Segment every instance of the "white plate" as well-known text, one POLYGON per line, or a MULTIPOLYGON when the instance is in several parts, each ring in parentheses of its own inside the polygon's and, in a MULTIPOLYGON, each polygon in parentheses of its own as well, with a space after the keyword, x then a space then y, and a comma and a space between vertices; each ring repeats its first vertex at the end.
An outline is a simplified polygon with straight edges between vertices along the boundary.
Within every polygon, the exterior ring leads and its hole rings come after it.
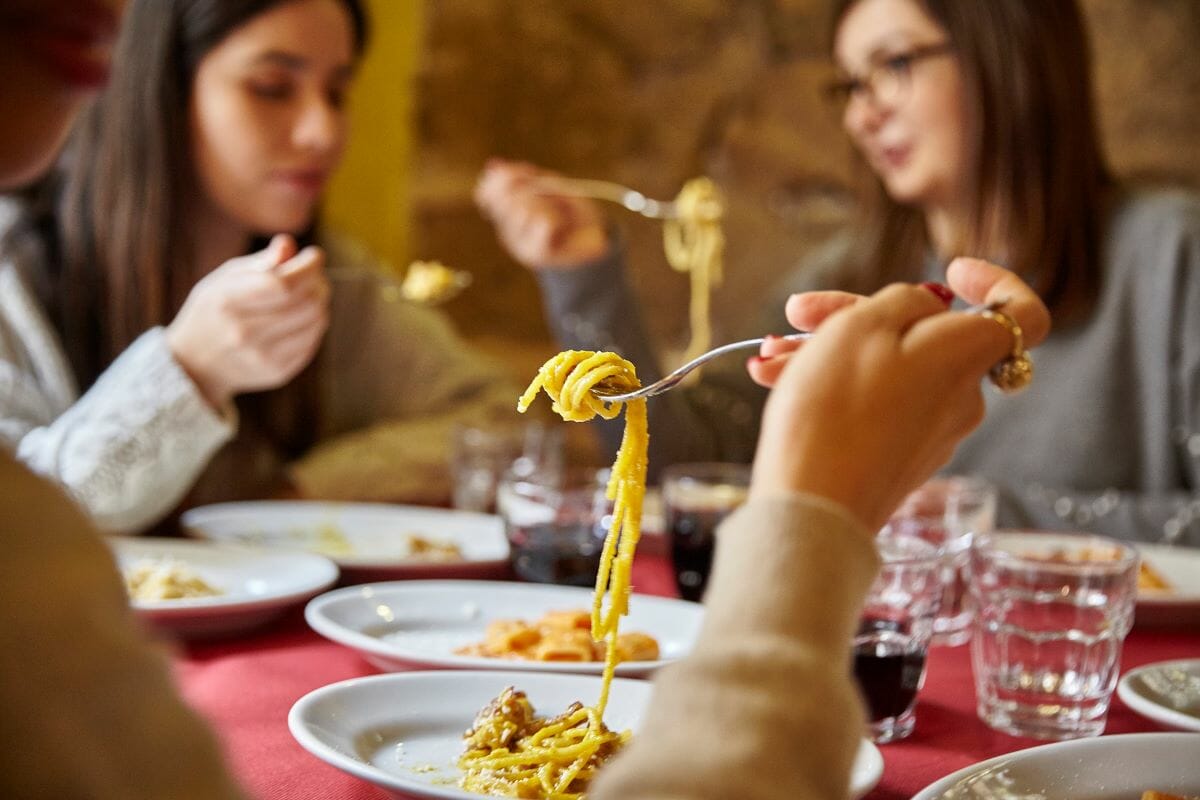
MULTIPOLYGON (((483 640, 487 625, 495 619, 520 619, 534 621, 550 610, 591 609, 593 593, 590 589, 552 585, 478 581, 407 581, 350 587, 329 592, 310 601, 304 614, 310 626, 323 636, 360 652, 368 661, 386 671, 415 666, 467 669, 480 669, 601 674, 602 662, 542 662, 455 655, 455 649, 483 640)), ((661 660, 620 663, 616 668, 616 675, 639 678, 690 652, 699 630, 704 607, 687 601, 636 594, 631 597, 628 615, 621 619, 621 630, 646 632, 658 641, 661 660)))
POLYGON ((1034 747, 984 761, 954 773, 921 790, 912 800, 1103 800, 1137 800, 1147 788, 1182 795, 1200 795, 1200 735, 1179 733, 1137 733, 1067 741, 1034 747))
POLYGON ((184 513, 180 523, 189 534, 212 540, 306 550, 328 556, 346 572, 369 575, 374 579, 417 577, 465 577, 507 566, 509 548, 499 516, 430 507, 361 503, 335 503, 312 501, 263 501, 218 504, 194 508, 184 513), (462 560, 432 561, 410 555, 405 536, 413 534, 434 541, 455 544, 463 554, 462 560))
POLYGON ((1200 548, 1180 547, 1170 547, 1162 545, 1139 545, 1139 549, 1145 561, 1165 578, 1173 586, 1170 591, 1140 591, 1137 602, 1136 623, 1145 626, 1161 626, 1200 625, 1200 548))
MULTIPOLYGON (((543 714, 558 713, 574 701, 593 702, 598 695, 600 680, 592 676, 517 674, 509 672, 414 672, 359 678, 320 688, 300 699, 289 712, 289 729, 301 745, 316 757, 348 773, 386 789, 413 797, 449 800, 472 800, 480 796, 457 788, 458 771, 455 765, 462 748, 462 737, 481 708, 510 684, 527 693, 535 709, 543 714)), ((637 731, 652 689, 650 683, 618 679, 614 682, 604 721, 613 729, 637 731)), ((859 797, 878 784, 884 766, 878 748, 863 740, 851 775, 851 793, 859 797)))
POLYGON ((1152 663, 1130 671, 1122 677, 1117 686, 1118 695, 1124 703, 1137 713, 1171 728, 1188 731, 1200 732, 1200 659, 1192 659, 1152 663), (1156 673, 1164 670, 1179 671, 1184 677, 1185 685, 1174 687, 1160 678, 1156 679, 1156 673))
POLYGON ((171 559, 187 567, 208 584, 222 592, 218 595, 155 601, 132 600, 131 604, 137 615, 157 628, 179 635, 194 636, 226 634, 256 626, 278 616, 290 606, 307 599, 331 586, 338 578, 338 568, 328 559, 309 553, 272 551, 259 548, 175 539, 110 537, 108 542, 123 573, 141 559, 171 559))

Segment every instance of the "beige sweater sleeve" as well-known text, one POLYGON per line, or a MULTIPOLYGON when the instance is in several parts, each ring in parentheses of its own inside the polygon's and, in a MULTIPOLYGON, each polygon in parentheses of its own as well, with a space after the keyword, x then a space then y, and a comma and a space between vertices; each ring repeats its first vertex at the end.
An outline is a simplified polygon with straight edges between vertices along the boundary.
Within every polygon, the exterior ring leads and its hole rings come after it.
POLYGON ((713 575, 708 586, 706 619, 694 653, 657 677, 650 707, 633 744, 604 771, 589 795, 590 800, 671 800, 784 798, 831 799, 847 797, 849 776, 863 728, 863 714, 849 668, 850 644, 864 596, 879 564, 870 533, 841 507, 818 497, 797 495, 751 502, 730 517, 721 530, 713 575))
POLYGON ((0 660, 0 798, 87 798, 91 800, 232 800, 241 796, 221 763, 215 742, 201 721, 182 702, 169 677, 166 659, 144 638, 131 614, 113 560, 105 545, 66 496, 0 452, 0 506, 5 552, 0 562, 0 633, 4 638, 0 660))

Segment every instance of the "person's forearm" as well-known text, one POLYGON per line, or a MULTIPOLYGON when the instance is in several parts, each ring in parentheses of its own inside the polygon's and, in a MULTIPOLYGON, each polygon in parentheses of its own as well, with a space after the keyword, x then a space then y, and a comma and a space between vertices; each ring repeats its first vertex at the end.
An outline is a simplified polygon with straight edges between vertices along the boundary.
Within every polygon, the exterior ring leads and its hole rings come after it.
POLYGON ((749 502, 723 525, 706 602, 706 619, 695 651, 656 678, 653 699, 628 750, 607 766, 589 795, 595 800, 677 799, 844 798, 862 730, 862 713, 848 665, 851 642, 863 598, 878 565, 870 533, 838 506, 806 495, 749 502))
POLYGON ((171 356, 160 329, 152 329, 133 343, 77 402, 50 424, 25 432, 15 446, 17 457, 33 470, 62 484, 104 530, 137 533, 166 514, 190 487, 216 450, 232 436, 237 423, 231 408, 224 416, 213 410, 171 356))

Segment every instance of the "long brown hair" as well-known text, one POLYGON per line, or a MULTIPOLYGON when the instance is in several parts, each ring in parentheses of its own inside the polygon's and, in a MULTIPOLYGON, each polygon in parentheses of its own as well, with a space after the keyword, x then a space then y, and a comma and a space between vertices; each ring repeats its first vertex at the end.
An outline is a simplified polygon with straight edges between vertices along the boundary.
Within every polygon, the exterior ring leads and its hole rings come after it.
MULTIPOLYGON (((188 199, 200 191, 192 164, 188 110, 195 72, 201 59, 238 26, 288 0, 132 0, 127 8, 114 59, 111 82, 79 122, 58 172, 58 200, 50 233, 49 282, 51 311, 81 385, 86 386, 133 340, 150 327, 170 322, 206 266, 190 264, 191 245, 184 211, 188 199)), ((261 397, 240 403, 251 416, 263 417, 270 428, 276 416, 298 420, 309 412, 294 406, 313 403, 316 380, 310 368, 288 387, 272 394, 292 411, 278 414, 280 403, 261 397), (268 404, 277 412, 265 413, 268 404)), ((367 20, 360 0, 340 0, 352 20, 356 54, 361 54, 367 40, 367 20)), ((301 435, 288 449, 302 448, 307 437, 301 435)))
MULTIPOLYGON (((1100 146, 1093 101, 1088 40, 1077 0, 916 0, 947 33, 963 74, 981 136, 975 168, 976 202, 971 210, 973 246, 981 246, 990 227, 1005 247, 1004 263, 1034 287, 1059 321, 1077 320, 1091 308, 1099 288, 1099 259, 1112 182, 1100 146)), ((859 289, 872 289, 892 280, 910 280, 918 274, 930 248, 921 211, 893 201, 876 178, 864 203, 868 235, 860 239, 859 289)), ((846 13, 860 0, 834 0, 833 29, 835 33, 846 13)))

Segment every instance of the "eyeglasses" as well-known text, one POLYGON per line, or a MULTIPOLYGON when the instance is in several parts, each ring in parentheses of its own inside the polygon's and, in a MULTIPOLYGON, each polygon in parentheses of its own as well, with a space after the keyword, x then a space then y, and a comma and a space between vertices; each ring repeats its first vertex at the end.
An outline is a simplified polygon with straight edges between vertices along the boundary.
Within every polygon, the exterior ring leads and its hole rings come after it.
POLYGON ((917 47, 894 54, 869 68, 864 75, 853 75, 831 82, 826 88, 827 97, 840 110, 844 110, 855 98, 870 99, 877 104, 892 105, 904 99, 910 87, 914 65, 923 60, 949 54, 954 50, 948 41, 917 47))

